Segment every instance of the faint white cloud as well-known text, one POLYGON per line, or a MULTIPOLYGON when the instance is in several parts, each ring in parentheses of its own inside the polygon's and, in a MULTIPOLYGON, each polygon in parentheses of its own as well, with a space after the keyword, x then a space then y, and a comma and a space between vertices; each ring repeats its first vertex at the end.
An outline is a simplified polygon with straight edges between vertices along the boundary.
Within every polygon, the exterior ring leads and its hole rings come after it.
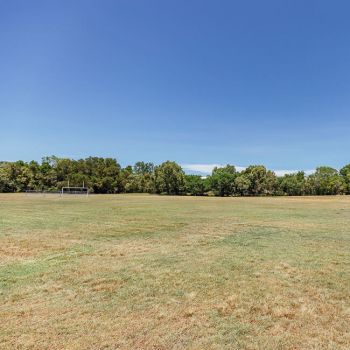
MULTIPOLYGON (((219 164, 216 163, 212 164, 183 164, 181 165, 185 172, 192 173, 198 173, 206 175, 211 174, 213 169, 216 167, 223 167, 226 165, 224 164, 219 164)), ((301 170, 299 170, 277 169, 273 170, 277 176, 283 176, 286 174, 294 174, 301 170)), ((237 171, 242 171, 246 169, 246 167, 239 166, 235 166, 237 171)), ((312 174, 316 171, 314 170, 304 170, 305 174, 308 175, 312 174)))

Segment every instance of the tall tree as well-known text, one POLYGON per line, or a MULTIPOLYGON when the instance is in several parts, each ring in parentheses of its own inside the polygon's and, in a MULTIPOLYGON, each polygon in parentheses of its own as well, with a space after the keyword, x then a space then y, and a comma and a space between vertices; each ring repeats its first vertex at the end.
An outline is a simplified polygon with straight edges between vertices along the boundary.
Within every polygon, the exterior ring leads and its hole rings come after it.
POLYGON ((181 167, 177 163, 170 161, 166 161, 160 165, 155 168, 155 188, 157 193, 175 194, 176 195, 183 193, 185 189, 185 175, 181 167))
POLYGON ((340 175, 341 175, 344 181, 346 188, 345 187, 345 192, 348 194, 350 194, 350 164, 349 164, 345 166, 340 170, 340 175))
POLYGON ((309 177, 310 182, 314 192, 314 194, 319 195, 329 195, 342 194, 346 192, 346 184, 344 178, 340 176, 337 170, 333 168, 325 166, 321 166, 316 169, 316 172, 309 177))
POLYGON ((224 167, 218 168, 220 167, 215 167, 212 172, 212 175, 208 178, 212 189, 216 195, 221 196, 229 196, 234 194, 234 182, 237 175, 236 168, 232 165, 229 164, 224 167))
POLYGON ((251 183, 248 177, 243 173, 244 174, 239 174, 235 179, 234 181, 235 193, 241 196, 244 196, 249 194, 249 188, 251 187, 251 183))
POLYGON ((205 179, 198 175, 186 175, 185 178, 186 186, 186 190, 187 194, 193 195, 196 196, 201 196, 205 194, 206 188, 205 179))
POLYGON ((264 166, 260 165, 254 165, 250 166, 241 173, 246 176, 250 182, 250 185, 248 190, 249 194, 256 196, 257 195, 270 195, 274 194, 277 185, 276 178, 275 174, 271 171, 267 170, 264 166))
POLYGON ((305 173, 301 171, 295 174, 286 174, 282 177, 278 177, 278 188, 279 194, 294 196, 299 196, 305 194, 306 189, 305 186, 305 173))

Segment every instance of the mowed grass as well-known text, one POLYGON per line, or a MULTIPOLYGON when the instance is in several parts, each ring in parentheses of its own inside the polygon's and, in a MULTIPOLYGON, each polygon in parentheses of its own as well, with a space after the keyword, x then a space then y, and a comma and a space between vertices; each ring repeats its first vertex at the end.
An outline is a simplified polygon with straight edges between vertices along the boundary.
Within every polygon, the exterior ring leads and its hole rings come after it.
POLYGON ((206 198, 139 195, 99 195, 87 197, 27 196, 19 194, 0 194, 0 349, 350 349, 350 197, 260 198, 206 198))

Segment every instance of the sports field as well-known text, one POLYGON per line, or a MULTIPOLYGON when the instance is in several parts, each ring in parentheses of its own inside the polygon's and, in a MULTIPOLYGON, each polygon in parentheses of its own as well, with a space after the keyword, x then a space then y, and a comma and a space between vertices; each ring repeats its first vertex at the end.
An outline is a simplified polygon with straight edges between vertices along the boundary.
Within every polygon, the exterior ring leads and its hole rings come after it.
POLYGON ((99 195, 87 197, 29 196, 21 194, 0 194, 0 349, 350 349, 350 197, 256 198, 208 198, 137 195, 99 195))

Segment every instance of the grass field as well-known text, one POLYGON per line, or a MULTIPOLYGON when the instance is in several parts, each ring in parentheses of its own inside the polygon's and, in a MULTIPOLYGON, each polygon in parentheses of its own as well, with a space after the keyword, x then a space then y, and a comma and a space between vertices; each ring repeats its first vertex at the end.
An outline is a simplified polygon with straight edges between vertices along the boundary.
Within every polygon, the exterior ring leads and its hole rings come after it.
POLYGON ((49 196, 40 197, 0 193, 0 349, 350 349, 350 197, 260 198, 207 198, 136 195, 103 195, 86 198, 49 196))

